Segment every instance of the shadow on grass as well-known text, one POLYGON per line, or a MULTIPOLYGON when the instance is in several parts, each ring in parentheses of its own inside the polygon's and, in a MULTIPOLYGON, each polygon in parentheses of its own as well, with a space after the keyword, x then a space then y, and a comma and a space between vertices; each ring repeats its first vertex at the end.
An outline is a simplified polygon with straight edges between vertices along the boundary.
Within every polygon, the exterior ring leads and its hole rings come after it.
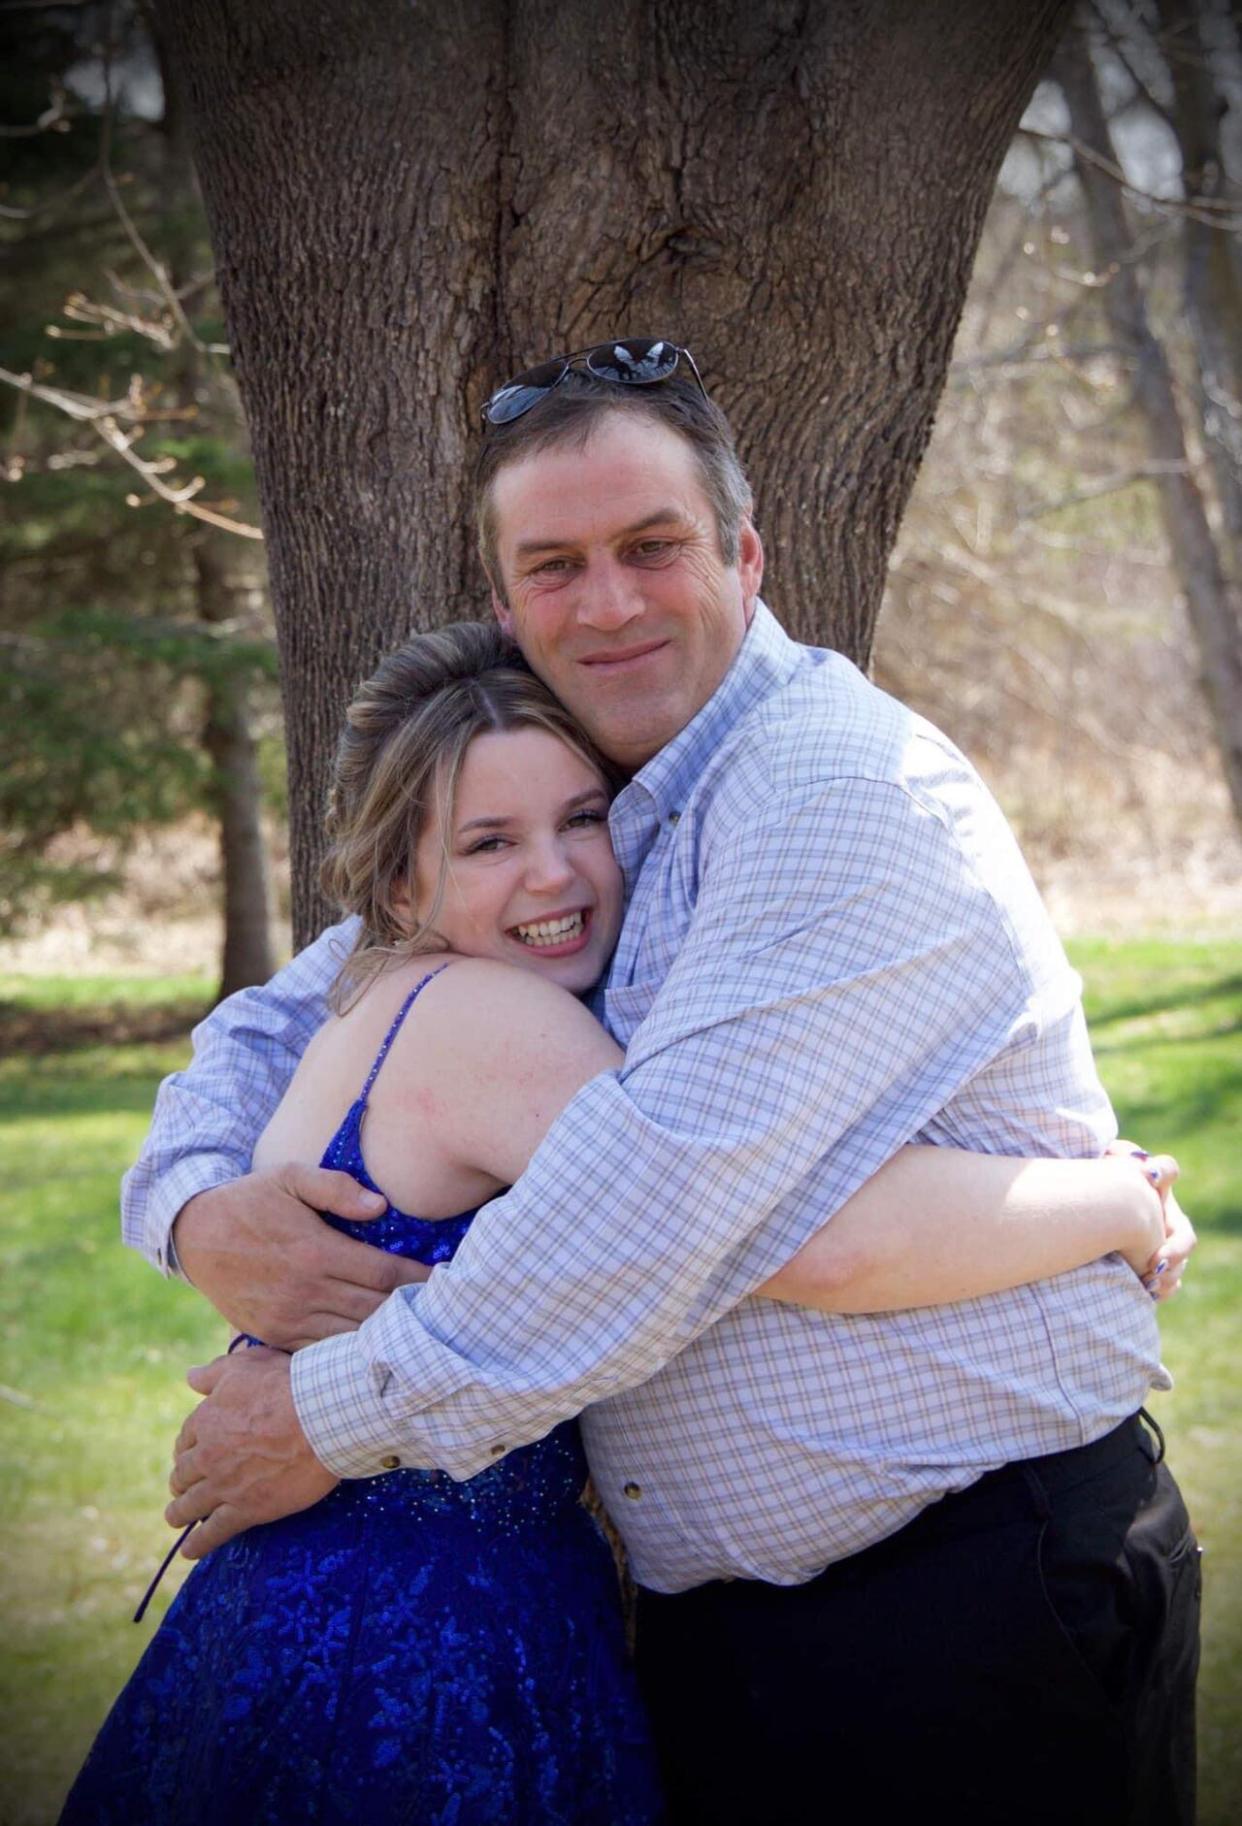
MULTIPOLYGON (((1242 1021, 1232 1019, 1220 1025, 1200 1027, 1191 1032, 1180 1034, 1165 1034, 1158 1031, 1117 1037, 1094 1045, 1093 1049, 1097 1057, 1111 1055, 1138 1056, 1145 1052, 1169 1052, 1176 1048, 1199 1045, 1207 1047, 1214 1042, 1242 1039, 1242 1021)), ((1093 1031, 1102 1024, 1095 1021, 1092 1025, 1093 1031)))
MULTIPOLYGON (((1233 975, 1202 983, 1196 987, 1184 987, 1170 990, 1167 994, 1120 1002, 1103 1006, 1095 1005, 1089 1017, 1089 1023, 1093 1031, 1108 1025, 1157 1015, 1226 998, 1242 997, 1242 975, 1233 975)), ((1092 1001, 1089 981, 1087 987, 1087 1001, 1092 1001)))
POLYGON ((22 1085, 0 1084, 0 1125, 77 1116, 151 1114, 157 1085, 167 1072, 140 1058, 129 1070, 115 1070, 105 1079, 87 1075, 75 1080, 58 1079, 55 1083, 35 1078, 22 1085))
POLYGON ((209 1004, 195 998, 151 1006, 118 1004, 65 1008, 52 1012, 10 1000, 0 1000, 0 1056, 60 1054, 98 1045, 159 1044, 180 1040, 209 1010, 209 1004))

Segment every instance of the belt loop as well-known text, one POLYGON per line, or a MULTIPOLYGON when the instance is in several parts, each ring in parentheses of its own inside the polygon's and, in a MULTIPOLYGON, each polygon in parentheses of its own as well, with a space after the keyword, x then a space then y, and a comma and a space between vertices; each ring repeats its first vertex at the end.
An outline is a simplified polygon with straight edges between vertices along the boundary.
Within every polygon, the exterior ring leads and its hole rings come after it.
POLYGON ((1165 1440, 1163 1432, 1160 1426, 1145 1408, 1140 1408, 1137 1416, 1147 1427, 1155 1437, 1155 1451, 1153 1462, 1159 1465, 1165 1458, 1165 1440))
POLYGON ((1022 1463, 1019 1468, 1041 1522, 1046 1523, 1052 1516, 1052 1505, 1047 1491, 1032 1462, 1028 1461, 1022 1463))

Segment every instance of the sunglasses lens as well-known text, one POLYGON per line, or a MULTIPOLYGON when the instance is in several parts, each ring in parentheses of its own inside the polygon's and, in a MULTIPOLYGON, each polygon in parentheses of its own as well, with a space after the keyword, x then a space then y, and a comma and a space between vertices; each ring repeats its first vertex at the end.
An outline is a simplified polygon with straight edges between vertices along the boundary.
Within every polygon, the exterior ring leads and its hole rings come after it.
POLYGON ((541 400, 562 378, 569 364, 561 357, 539 365, 517 376, 489 399, 484 409, 485 418, 494 425, 505 424, 521 416, 541 400))
POLYGON ((585 358, 588 371, 597 378, 608 382, 639 385, 650 384, 668 379, 677 366, 681 350, 668 340, 641 338, 601 345, 589 351, 585 358))

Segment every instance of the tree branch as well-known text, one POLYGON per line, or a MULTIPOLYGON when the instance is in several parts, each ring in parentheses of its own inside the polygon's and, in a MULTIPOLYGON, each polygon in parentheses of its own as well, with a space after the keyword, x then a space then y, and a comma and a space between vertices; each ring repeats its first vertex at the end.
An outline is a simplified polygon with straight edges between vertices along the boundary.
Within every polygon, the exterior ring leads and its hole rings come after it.
POLYGON ((1103 477, 1079 490, 1051 501, 1042 502, 1018 511, 1016 518, 1019 523, 1024 523, 1125 489, 1140 481, 1157 479, 1163 476, 1190 474, 1189 461, 1178 459, 1152 459, 1128 470, 1103 477))
POLYGON ((70 123, 66 113, 67 93, 60 85, 53 86, 53 98, 49 106, 33 123, 14 126, 0 124, 0 138, 15 139, 34 137, 48 131, 66 132, 70 130, 70 123))
MULTIPOLYGON (((0 367, 0 380, 22 393, 50 405, 93 430, 110 449, 138 473, 151 492, 180 512, 237 535, 262 541, 262 530, 205 506, 192 498, 206 485, 201 475, 176 488, 162 479, 175 464, 175 458, 162 458, 146 462, 131 447, 145 428, 148 416, 134 392, 121 401, 109 402, 35 382, 31 375, 18 375, 0 367), (131 422, 135 428, 127 433, 120 428, 123 420, 131 422)), ((129 505, 142 505, 140 497, 129 496, 129 505)))
POLYGON ((1169 214, 1187 217, 1233 234, 1242 228, 1242 217, 1233 201, 1200 195, 1182 200, 1162 197, 1132 182, 1126 175, 1121 166, 1071 134, 1059 134, 1020 125, 1018 132, 1023 137, 1045 143, 1065 146, 1085 163, 1099 170, 1133 196, 1169 214))

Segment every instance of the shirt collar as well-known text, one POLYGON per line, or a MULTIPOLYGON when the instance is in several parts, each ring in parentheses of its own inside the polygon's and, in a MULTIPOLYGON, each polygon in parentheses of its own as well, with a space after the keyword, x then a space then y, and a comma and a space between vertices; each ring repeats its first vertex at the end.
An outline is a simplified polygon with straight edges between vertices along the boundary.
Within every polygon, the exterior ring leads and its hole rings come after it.
POLYGON ((713 695, 687 726, 639 770, 624 793, 628 797, 637 787, 648 795, 661 822, 673 814, 679 814, 701 773, 716 750, 754 705, 784 685, 799 667, 804 649, 792 641, 766 606, 757 599, 753 617, 731 667, 713 695))

